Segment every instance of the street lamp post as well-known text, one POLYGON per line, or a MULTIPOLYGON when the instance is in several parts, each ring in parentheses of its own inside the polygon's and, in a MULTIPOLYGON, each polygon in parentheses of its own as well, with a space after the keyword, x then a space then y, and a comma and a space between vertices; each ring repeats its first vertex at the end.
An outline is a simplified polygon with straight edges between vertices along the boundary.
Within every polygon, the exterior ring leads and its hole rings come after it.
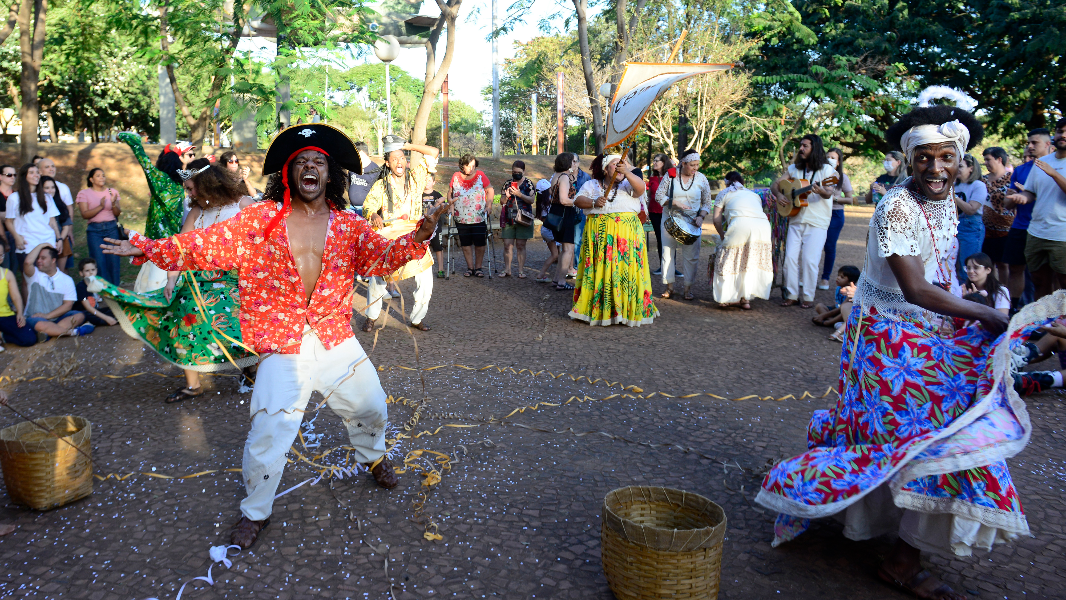
POLYGON ((492 20, 492 41, 491 45, 492 75, 492 151, 494 159, 499 159, 501 155, 500 142, 500 115, 498 62, 498 34, 500 25, 498 19, 497 0, 492 0, 491 10, 492 20))
POLYGON ((385 65, 387 116, 387 133, 392 135, 391 85, 389 64, 398 57, 400 49, 400 45, 398 40, 395 36, 387 35, 379 38, 375 43, 375 54, 385 65))

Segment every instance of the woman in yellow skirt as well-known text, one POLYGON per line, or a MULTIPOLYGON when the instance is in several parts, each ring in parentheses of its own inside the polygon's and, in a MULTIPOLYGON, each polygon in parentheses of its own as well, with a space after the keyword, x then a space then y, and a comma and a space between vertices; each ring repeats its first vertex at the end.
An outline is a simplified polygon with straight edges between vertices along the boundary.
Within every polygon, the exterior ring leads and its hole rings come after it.
POLYGON ((574 301, 569 317, 598 325, 624 324, 630 326, 650 324, 659 313, 652 301, 650 270, 647 260, 646 236, 638 215, 641 210, 645 184, 627 160, 618 155, 600 155, 591 164, 593 178, 584 184, 578 192, 575 204, 586 212, 587 218, 582 241, 578 275, 575 279, 574 301), (616 184, 605 194, 606 183, 613 179, 616 184))

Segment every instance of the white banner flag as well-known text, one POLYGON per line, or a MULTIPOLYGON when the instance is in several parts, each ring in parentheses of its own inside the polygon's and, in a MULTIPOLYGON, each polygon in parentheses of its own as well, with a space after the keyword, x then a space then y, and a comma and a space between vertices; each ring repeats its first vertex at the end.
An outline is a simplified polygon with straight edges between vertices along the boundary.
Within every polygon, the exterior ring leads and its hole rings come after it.
POLYGON ((731 69, 733 64, 642 63, 627 63, 620 82, 609 107, 606 130, 607 135, 606 144, 607 148, 620 144, 633 135, 636 131, 653 102, 666 93, 670 86, 692 76, 731 69))

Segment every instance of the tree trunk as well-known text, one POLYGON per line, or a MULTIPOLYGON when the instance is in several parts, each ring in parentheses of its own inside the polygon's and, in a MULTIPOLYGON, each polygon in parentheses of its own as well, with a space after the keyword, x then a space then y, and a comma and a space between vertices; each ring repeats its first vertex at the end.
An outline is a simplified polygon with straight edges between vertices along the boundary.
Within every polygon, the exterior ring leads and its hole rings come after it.
POLYGON ((427 145, 427 132, 428 123, 436 96, 440 92, 443 82, 449 71, 454 55, 456 36, 456 24, 462 0, 436 0, 441 14, 425 44, 427 57, 423 94, 415 114, 411 137, 412 144, 427 145), (438 69, 436 63, 436 52, 439 38, 444 27, 447 27, 447 33, 445 54, 438 69))
POLYGON ((573 0, 578 20, 578 32, 580 48, 582 59, 582 69, 584 77, 592 115, 597 154, 602 153, 604 148, 606 137, 603 122, 602 109, 599 100, 598 94, 593 77, 593 70, 591 61, 588 34, 587 11, 587 0, 573 0))
MULTIPOLYGON (((194 116, 183 95, 179 88, 173 63, 169 61, 165 68, 175 97, 175 103, 190 130, 190 142, 196 146, 201 146, 209 129, 214 99, 219 96, 225 77, 216 73, 212 76, 208 98, 212 103, 202 108, 199 115, 194 116)), ((240 18, 239 3, 234 3, 233 8, 233 25, 227 41, 228 45, 227 52, 223 53, 223 63, 216 66, 221 70, 227 66, 228 62, 236 48, 239 41, 242 28, 240 18)), ((160 42, 164 54, 168 54, 170 49, 168 37, 167 14, 167 8, 165 3, 160 9, 160 42)))
POLYGON ((33 156, 37 154, 39 116, 38 87, 44 47, 47 10, 47 0, 25 0, 20 9, 18 19, 20 31, 21 71, 20 82, 20 92, 21 100, 20 117, 22 121, 21 142, 21 158, 24 163, 31 162, 33 156))
POLYGON ((49 139, 51 143, 58 143, 58 135, 55 129, 54 119, 53 118, 52 111, 48 110, 45 114, 49 131, 49 139))

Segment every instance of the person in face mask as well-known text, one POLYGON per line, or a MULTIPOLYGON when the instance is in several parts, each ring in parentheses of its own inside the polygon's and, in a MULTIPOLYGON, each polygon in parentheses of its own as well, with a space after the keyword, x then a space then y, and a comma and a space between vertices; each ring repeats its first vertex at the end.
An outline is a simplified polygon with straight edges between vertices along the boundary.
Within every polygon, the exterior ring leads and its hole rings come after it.
POLYGON ((512 260, 517 247, 518 269, 517 278, 526 279, 524 269, 527 239, 533 239, 533 224, 531 218, 528 225, 523 225, 517 222, 520 210, 527 215, 533 215, 534 185, 525 175, 526 163, 517 159, 512 165, 511 180, 504 187, 501 201, 504 205, 500 213, 501 236, 504 242, 504 266, 500 277, 510 277, 512 260))
POLYGON ((877 204, 883 196, 887 193, 888 189, 903 182, 908 175, 903 155, 897 151, 891 151, 885 155, 883 166, 886 173, 877 178, 866 195, 866 204, 877 204))
POLYGON ((843 169, 843 154, 841 148, 835 147, 826 152, 827 161, 837 172, 837 178, 841 181, 840 185, 832 188, 832 214, 824 248, 825 259, 822 273, 817 288, 821 290, 829 290, 829 278, 833 271, 837 242, 845 222, 844 204, 854 204, 852 183, 843 169))

